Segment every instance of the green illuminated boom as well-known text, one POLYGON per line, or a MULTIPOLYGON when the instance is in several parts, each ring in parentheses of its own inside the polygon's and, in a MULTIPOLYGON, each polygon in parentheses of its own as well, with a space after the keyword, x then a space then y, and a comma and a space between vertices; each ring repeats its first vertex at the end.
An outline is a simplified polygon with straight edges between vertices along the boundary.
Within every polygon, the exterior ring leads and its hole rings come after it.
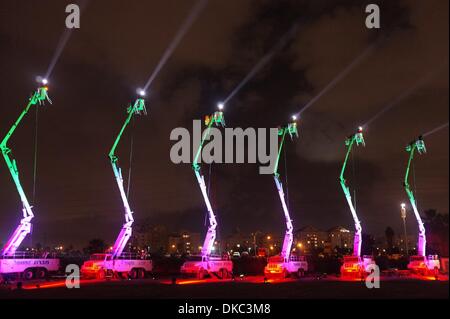
POLYGON ((20 223, 3 248, 1 254, 3 256, 13 256, 26 236, 31 232, 31 221, 34 216, 32 210, 19 179, 19 172, 16 164, 16 160, 13 158, 11 149, 7 145, 9 140, 24 117, 27 114, 31 107, 38 104, 43 105, 46 100, 52 103, 47 94, 48 87, 41 87, 37 89, 29 100, 29 102, 0 144, 0 148, 6 163, 16 187, 23 205, 23 217, 20 222, 20 223))
POLYGON ((346 140, 345 144, 347 147, 347 151, 340 175, 340 183, 345 195, 353 217, 355 225, 354 245, 353 252, 354 255, 360 257, 361 253, 362 237, 362 227, 357 215, 356 210, 353 204, 350 191, 348 186, 346 185, 346 181, 344 175, 347 164, 353 146, 356 142, 356 146, 361 145, 365 146, 364 138, 362 132, 362 128, 359 128, 358 132, 353 135, 346 140))
POLYGON ((278 134, 281 138, 277 157, 274 168, 274 179, 282 206, 285 217, 286 225, 286 230, 285 234, 282 248, 281 252, 281 256, 285 262, 289 262, 292 244, 293 242, 293 225, 287 205, 283 188, 282 183, 279 177, 278 169, 281 152, 283 147, 286 134, 290 134, 291 140, 293 136, 299 137, 298 136, 297 122, 293 122, 284 127, 278 129, 278 134))
POLYGON ((420 154, 426 153, 426 148, 422 137, 419 137, 417 140, 411 143, 406 147, 406 151, 409 153, 409 157, 406 171, 404 179, 404 187, 409 199, 415 215, 419 227, 418 244, 418 255, 422 256, 426 256, 426 236, 424 224, 418 211, 416 201, 413 193, 408 182, 408 179, 410 171, 410 167, 414 156, 415 150, 420 154))
POLYGON ((145 103, 143 99, 137 99, 134 104, 129 106, 127 110, 128 115, 109 153, 109 157, 119 190, 124 207, 125 213, 125 221, 112 249, 112 257, 114 258, 121 255, 132 233, 132 225, 134 221, 132 212, 124 189, 121 169, 118 165, 118 158, 115 154, 115 151, 122 136, 124 131, 129 124, 132 118, 135 114, 139 115, 142 113, 146 114, 145 103))
POLYGON ((201 254, 203 259, 208 259, 211 254, 213 246, 215 241, 216 235, 217 221, 208 196, 205 182, 204 177, 201 173, 200 166, 198 162, 201 155, 201 151, 205 142, 209 137, 212 125, 218 125, 225 126, 224 116, 222 111, 216 111, 212 116, 206 116, 205 123, 207 127, 204 133, 200 144, 193 162, 193 169, 202 193, 208 211, 209 217, 209 225, 202 248, 201 254))

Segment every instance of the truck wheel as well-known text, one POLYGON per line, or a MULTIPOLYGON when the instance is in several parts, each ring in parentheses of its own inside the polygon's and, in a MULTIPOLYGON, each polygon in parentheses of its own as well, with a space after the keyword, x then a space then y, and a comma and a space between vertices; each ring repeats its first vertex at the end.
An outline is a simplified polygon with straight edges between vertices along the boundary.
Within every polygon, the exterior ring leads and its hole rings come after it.
POLYGON ((36 278, 39 279, 45 279, 47 277, 47 273, 46 269, 41 268, 36 270, 36 278))
POLYGON ((199 280, 203 280, 206 276, 206 270, 204 270, 203 268, 199 270, 198 274, 198 278, 199 280))
POLYGON ((132 280, 137 279, 138 275, 138 271, 137 270, 133 268, 133 269, 130 270, 129 274, 129 278, 134 279, 132 280))
POLYGON ((32 269, 26 269, 23 274, 23 278, 27 280, 30 280, 34 278, 34 273, 32 269))
POLYGON ((138 278, 140 279, 144 279, 146 276, 146 271, 143 269, 139 269, 138 272, 138 278))
POLYGON ((106 271, 104 269, 100 269, 96 274, 96 278, 100 280, 102 280, 106 278, 106 271))

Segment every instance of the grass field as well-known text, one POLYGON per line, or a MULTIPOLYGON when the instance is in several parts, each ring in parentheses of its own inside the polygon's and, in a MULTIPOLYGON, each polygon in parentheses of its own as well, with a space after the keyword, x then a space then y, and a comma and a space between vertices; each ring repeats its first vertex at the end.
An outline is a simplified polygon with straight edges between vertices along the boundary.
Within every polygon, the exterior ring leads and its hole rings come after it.
POLYGON ((398 299, 449 298, 449 283, 447 278, 440 280, 431 280, 412 278, 387 278, 381 281, 380 289, 368 289, 365 283, 357 280, 347 281, 332 277, 321 279, 312 278, 275 280, 264 283, 263 276, 253 276, 234 280, 221 281, 217 279, 209 279, 201 281, 190 279, 178 279, 177 284, 173 284, 170 278, 154 280, 147 279, 132 281, 122 280, 92 281, 82 280, 80 289, 67 289, 63 281, 24 283, 22 289, 16 289, 16 283, 0 288, 0 299, 88 299, 171 299, 197 299, 221 298, 246 299, 319 299, 323 298, 328 299, 398 299))

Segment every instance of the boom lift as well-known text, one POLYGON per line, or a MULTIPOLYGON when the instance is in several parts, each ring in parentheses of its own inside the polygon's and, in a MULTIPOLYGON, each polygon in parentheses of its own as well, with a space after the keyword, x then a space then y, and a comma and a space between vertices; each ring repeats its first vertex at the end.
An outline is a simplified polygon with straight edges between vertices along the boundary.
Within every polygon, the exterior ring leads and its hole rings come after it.
POLYGON ((137 99, 134 104, 129 106, 127 110, 128 115, 109 153, 109 156, 114 174, 119 190, 124 207, 125 215, 125 221, 112 249, 110 252, 102 254, 95 254, 91 256, 90 260, 86 261, 81 268, 81 272, 84 277, 95 277, 101 279, 116 274, 121 277, 127 276, 132 279, 140 278, 144 278, 146 273, 152 271, 152 261, 144 258, 141 258, 135 254, 125 253, 123 251, 132 233, 132 225, 134 221, 133 214, 130 207, 127 196, 124 189, 123 180, 121 169, 118 164, 118 158, 115 152, 124 131, 130 122, 133 116, 142 114, 146 115, 145 103, 143 99, 137 99))
POLYGON ((417 207, 415 198, 408 181, 411 164, 416 150, 420 154, 425 154, 426 150, 425 143, 420 135, 419 138, 412 142, 406 147, 406 151, 409 153, 409 157, 404 180, 404 187, 412 207, 419 227, 417 255, 411 256, 407 267, 412 271, 425 275, 426 274, 437 274, 440 268, 440 263, 437 255, 432 255, 426 256, 426 235, 425 228, 417 207))
POLYGON ((281 141, 279 146, 277 159, 275 163, 274 171, 273 175, 276 187, 280 198, 286 222, 286 230, 283 243, 282 250, 280 255, 270 257, 267 265, 264 270, 265 275, 269 277, 277 277, 279 276, 286 277, 291 274, 295 274, 301 278, 308 269, 308 264, 304 256, 291 256, 291 250, 293 242, 293 225, 286 202, 282 184, 278 171, 278 165, 285 139, 287 133, 291 136, 291 140, 294 136, 298 137, 297 123, 294 121, 286 126, 278 129, 278 135, 281 136, 281 141))
POLYGON ((351 151, 354 145, 358 146, 360 145, 365 146, 365 143, 362 131, 362 127, 359 127, 356 133, 351 136, 344 142, 347 147, 347 151, 340 175, 340 184, 343 190, 355 224, 353 255, 344 256, 344 261, 340 271, 342 276, 360 276, 366 273, 370 272, 369 266, 375 263, 372 256, 364 256, 361 259, 362 231, 361 224, 352 201, 350 190, 346 183, 344 175, 351 151))
POLYGON ((215 242, 216 236, 217 221, 209 199, 205 182, 204 177, 201 173, 201 168, 198 161, 201 156, 201 151, 206 140, 209 139, 210 132, 213 125, 225 127, 225 122, 222 110, 224 105, 219 104, 219 110, 210 116, 205 116, 205 124, 207 127, 204 133, 192 165, 196 177, 205 202, 209 218, 209 225, 201 251, 201 256, 194 256, 182 265, 180 271, 184 275, 196 275, 198 279, 203 279, 208 275, 214 274, 220 279, 224 279, 231 276, 233 267, 232 262, 229 258, 223 258, 219 256, 212 255, 213 247, 215 242))
POLYGON ((48 86, 42 86, 35 91, 29 100, 29 102, 0 144, 0 148, 6 163, 16 187, 23 206, 22 210, 23 216, 19 224, 2 249, 0 257, 0 275, 17 274, 21 275, 26 279, 30 279, 37 278, 42 279, 46 277, 48 273, 59 269, 59 259, 53 258, 48 258, 48 252, 42 256, 37 256, 31 253, 17 251, 17 250, 27 235, 31 233, 32 226, 31 222, 34 216, 32 209, 20 182, 18 169, 15 158, 13 158, 12 151, 7 144, 12 135, 32 106, 44 105, 45 101, 51 102, 48 96, 48 86))

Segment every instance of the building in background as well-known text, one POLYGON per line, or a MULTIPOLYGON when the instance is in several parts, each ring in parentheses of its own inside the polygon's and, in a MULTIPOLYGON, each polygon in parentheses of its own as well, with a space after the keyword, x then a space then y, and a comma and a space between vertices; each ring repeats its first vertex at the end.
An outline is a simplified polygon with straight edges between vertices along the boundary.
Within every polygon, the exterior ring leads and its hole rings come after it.
POLYGON ((295 231, 294 236, 295 240, 294 241, 294 247, 297 251, 299 248, 302 253, 308 254, 314 251, 323 250, 328 242, 328 233, 311 226, 306 226, 295 231))
POLYGON ((341 226, 337 226, 332 228, 328 230, 328 240, 332 249, 353 249, 354 237, 354 231, 352 231, 341 226))
POLYGON ((158 225, 154 226, 151 226, 147 224, 142 224, 136 226, 133 232, 131 241, 133 245, 139 249, 144 249, 152 253, 165 253, 168 243, 168 232, 165 226, 158 225))
POLYGON ((168 246, 167 251, 171 254, 183 254, 194 255, 199 254, 202 248, 201 244, 200 234, 186 231, 181 231, 183 232, 171 234, 168 238, 168 246))

